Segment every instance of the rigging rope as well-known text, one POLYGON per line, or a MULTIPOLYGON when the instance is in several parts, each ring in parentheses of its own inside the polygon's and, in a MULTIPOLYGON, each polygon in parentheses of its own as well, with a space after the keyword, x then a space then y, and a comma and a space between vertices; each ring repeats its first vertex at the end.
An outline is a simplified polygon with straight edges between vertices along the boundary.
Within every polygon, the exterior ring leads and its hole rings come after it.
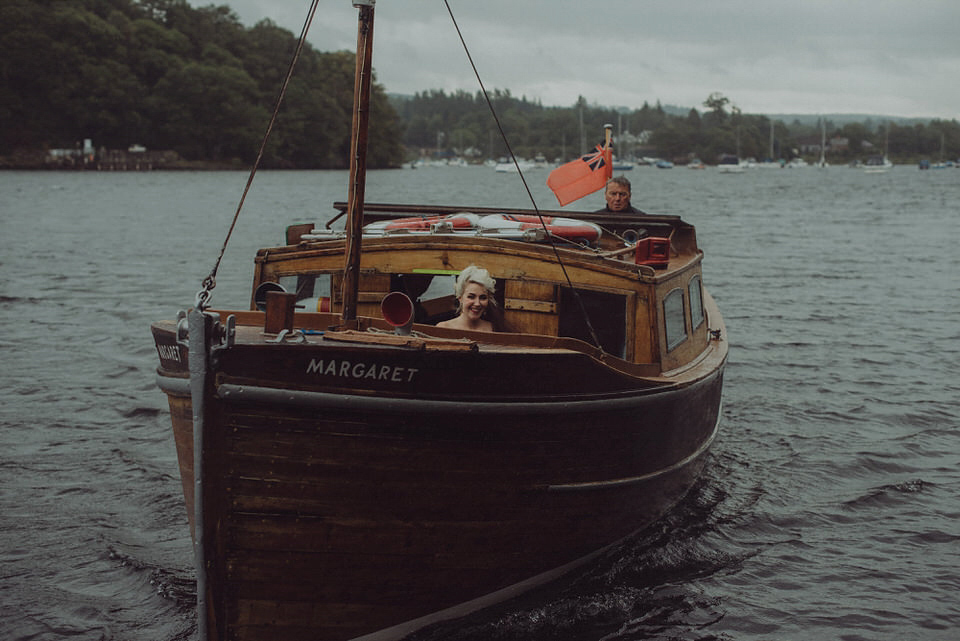
POLYGON ((499 131, 501 137, 519 174, 522 183, 554 253, 557 262, 579 307, 585 323, 595 346, 603 350, 585 307, 579 295, 570 278, 553 238, 539 209, 512 149, 509 140, 504 131, 495 108, 488 94, 451 8, 448 0, 444 0, 447 9, 470 64, 499 131))
POLYGON ((303 49, 309 29, 311 25, 320 0, 312 0, 311 4, 293 55, 276 101, 273 113, 267 127, 256 158, 249 175, 246 185, 218 256, 210 273, 202 282, 202 289, 197 293, 195 307, 202 311, 209 302, 216 284, 216 275, 237 222, 247 196, 262 158, 295 67, 303 49))

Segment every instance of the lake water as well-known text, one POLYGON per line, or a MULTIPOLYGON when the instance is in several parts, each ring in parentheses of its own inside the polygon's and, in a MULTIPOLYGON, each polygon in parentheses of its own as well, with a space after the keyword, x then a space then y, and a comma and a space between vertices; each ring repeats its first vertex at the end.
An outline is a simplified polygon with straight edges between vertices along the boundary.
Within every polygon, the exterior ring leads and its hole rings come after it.
MULTIPOLYGON (((721 434, 699 485, 668 517, 579 574, 494 610, 417 634, 420 641, 541 640, 954 640, 960 628, 960 352, 960 171, 900 167, 886 174, 867 175, 851 168, 760 170, 729 176, 706 170, 636 168, 631 173, 635 205, 652 213, 680 214, 695 226, 705 255, 704 281, 725 314, 731 348, 721 434)), ((166 641, 190 639, 195 612, 192 555, 165 398, 155 387, 156 356, 148 325, 191 305, 219 250, 246 180, 245 173, 2 173, 0 177, 0 306, 3 402, 0 406, 0 639, 166 641)), ((281 242, 286 224, 329 218, 334 200, 346 200, 346 172, 266 172, 259 174, 220 268, 214 305, 246 307, 254 250, 281 242)), ((530 204, 519 178, 480 167, 371 172, 367 182, 367 202, 422 202, 521 207, 530 204)), ((526 176, 540 208, 555 208, 542 170, 526 176)), ((603 197, 596 194, 565 209, 597 209, 603 197)))

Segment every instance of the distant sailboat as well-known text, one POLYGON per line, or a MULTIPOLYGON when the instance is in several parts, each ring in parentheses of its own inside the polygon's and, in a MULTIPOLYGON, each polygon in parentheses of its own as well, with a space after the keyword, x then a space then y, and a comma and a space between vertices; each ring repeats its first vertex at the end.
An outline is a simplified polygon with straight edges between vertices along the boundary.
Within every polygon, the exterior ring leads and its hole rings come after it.
POLYGON ((820 158, 815 165, 820 168, 824 168, 829 166, 825 159, 826 139, 825 119, 821 118, 820 120, 821 128, 820 158))
POLYGON ((867 159, 863 166, 865 173, 885 173, 893 168, 893 163, 889 161, 887 156, 889 143, 889 122, 885 127, 885 135, 884 150, 882 155, 875 155, 867 159))
POLYGON ((939 161, 929 166, 929 168, 936 169, 941 169, 952 168, 956 165, 951 161, 947 161, 944 159, 945 153, 945 137, 943 133, 941 133, 939 161))
POLYGON ((759 168, 769 169, 772 168, 780 168, 782 167, 781 163, 775 160, 775 133, 774 129, 775 125, 774 121, 770 118, 769 148, 767 161, 756 164, 755 166, 759 168))
POLYGON ((736 147, 737 151, 736 155, 723 154, 718 162, 717 169, 719 173, 738 174, 744 172, 744 165, 741 160, 740 155, 740 130, 738 126, 736 133, 736 147))

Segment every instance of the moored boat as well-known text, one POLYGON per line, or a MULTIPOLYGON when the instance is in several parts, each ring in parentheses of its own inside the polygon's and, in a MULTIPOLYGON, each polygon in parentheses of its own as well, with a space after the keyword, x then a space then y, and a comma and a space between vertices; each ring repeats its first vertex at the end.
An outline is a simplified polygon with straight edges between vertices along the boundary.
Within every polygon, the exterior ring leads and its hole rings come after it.
MULTIPOLYGON (((257 252, 249 310, 215 310, 209 305, 213 278, 207 278, 193 310, 151 326, 159 358, 158 385, 167 395, 196 558, 199 628, 203 640, 396 639, 435 621, 461 616, 556 578, 651 524, 682 498, 697 477, 718 430, 727 342, 719 310, 703 285, 702 256, 693 226, 674 216, 556 212, 479 207, 364 203, 363 194, 363 117, 355 122, 349 200, 335 204, 347 221, 344 233, 330 231, 339 221, 288 228, 285 245, 257 252), (475 332, 436 326, 455 315, 452 279, 470 265, 483 266, 496 280, 492 298, 505 317, 507 331, 475 332), (488 218, 524 226, 521 235, 463 233, 488 218), (555 243, 562 227, 577 230, 555 243)), ((360 4, 360 35, 372 33, 373 3, 360 4)), ((358 78, 369 78, 369 51, 358 57, 358 78)), ((364 104, 361 80, 356 101, 364 104)))
POLYGON ((876 155, 870 157, 863 163, 862 167, 866 173, 885 173, 893 168, 893 163, 889 161, 885 155, 876 155))
POLYGON ((505 161, 497 162, 494 167, 495 172, 500 173, 517 173, 538 168, 538 165, 534 162, 520 159, 516 162, 510 161, 505 161))
POLYGON ((870 156, 862 166, 865 173, 885 173, 892 169, 894 165, 888 158, 889 144, 889 133, 890 127, 888 122, 884 127, 884 146, 882 154, 870 156))
POLYGON ((744 165, 738 156, 730 154, 723 154, 719 160, 717 166, 718 173, 738 174, 744 172, 744 165))

